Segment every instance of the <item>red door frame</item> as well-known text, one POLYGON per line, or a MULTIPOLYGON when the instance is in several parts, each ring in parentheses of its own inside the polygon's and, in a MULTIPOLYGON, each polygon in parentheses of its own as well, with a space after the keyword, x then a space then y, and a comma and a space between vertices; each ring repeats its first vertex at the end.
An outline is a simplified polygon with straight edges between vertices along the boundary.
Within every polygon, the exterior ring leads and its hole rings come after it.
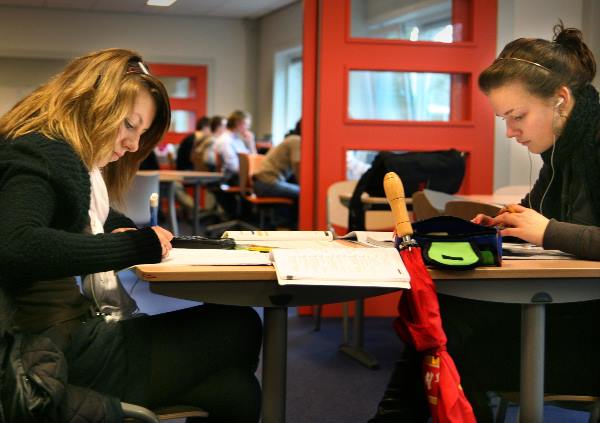
MULTIPOLYGON (((494 119, 492 110, 484 96, 476 87, 476 80, 479 73, 494 60, 496 49, 496 0, 453 0, 453 20, 471 23, 463 32, 463 41, 450 44, 349 38, 350 0, 304 0, 302 142, 300 214, 299 228, 305 230, 321 230, 326 228, 326 190, 334 182, 345 179, 346 149, 422 151, 453 148, 467 152, 467 169, 461 193, 491 193, 493 183, 494 119), (350 69, 456 73, 467 75, 466 81, 452 80, 451 106, 452 120, 448 122, 418 122, 360 121, 348 119, 346 111, 348 74, 350 69)), ((367 299, 365 306, 366 315, 390 316, 396 314, 397 294, 367 299)), ((339 315, 341 309, 336 305, 325 308, 322 315, 339 315)), ((308 313, 311 307, 302 307, 299 313, 308 313)))
POLYGON ((203 65, 184 65, 162 64, 154 63, 150 65, 152 73, 159 77, 175 77, 190 78, 191 82, 188 98, 170 98, 171 110, 184 110, 192 112, 193 116, 190 120, 187 131, 183 132, 178 132, 170 131, 166 133, 160 145, 170 144, 179 144, 182 139, 188 134, 194 131, 197 118, 206 115, 207 87, 207 67, 203 65))
POLYGON ((303 145, 301 169, 300 229, 325 229, 326 190, 333 182, 345 179, 345 151, 353 149, 420 151, 454 148, 467 153, 467 170, 461 193, 490 193, 493 185, 493 113, 484 96, 476 87, 476 76, 494 60, 496 49, 496 24, 497 6, 495 0, 454 0, 455 4, 468 6, 455 10, 455 14, 472 17, 465 36, 470 40, 451 43, 417 42, 350 38, 350 0, 304 0, 303 77, 303 145), (468 75, 463 99, 457 99, 457 84, 453 83, 452 105, 459 103, 465 108, 453 111, 463 119, 449 122, 369 121, 348 120, 346 116, 347 76, 350 69, 456 73, 468 75))

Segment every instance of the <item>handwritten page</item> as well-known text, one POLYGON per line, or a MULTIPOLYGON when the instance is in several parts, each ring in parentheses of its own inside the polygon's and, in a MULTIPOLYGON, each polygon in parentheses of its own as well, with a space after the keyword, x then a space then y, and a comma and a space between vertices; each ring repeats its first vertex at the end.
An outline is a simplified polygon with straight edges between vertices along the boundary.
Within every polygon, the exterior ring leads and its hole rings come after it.
POLYGON ((401 288, 410 288, 410 277, 396 249, 380 248, 336 248, 334 249, 274 249, 271 253, 278 278, 279 284, 361 286, 401 288))
POLYGON ((240 250, 208 249, 195 249, 173 248, 167 257, 163 259, 161 263, 172 265, 272 265, 269 254, 254 251, 240 250))

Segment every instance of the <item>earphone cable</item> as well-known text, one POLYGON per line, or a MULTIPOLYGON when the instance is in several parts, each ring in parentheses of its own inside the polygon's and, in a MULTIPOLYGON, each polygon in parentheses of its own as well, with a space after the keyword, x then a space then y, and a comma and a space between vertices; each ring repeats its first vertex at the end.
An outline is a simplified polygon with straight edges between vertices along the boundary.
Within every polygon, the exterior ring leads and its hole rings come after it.
POLYGON ((550 161, 551 169, 551 177, 549 182, 544 192, 540 201, 540 214, 544 215, 543 214, 543 203, 546 196, 549 191, 550 188, 554 179, 555 174, 554 163, 554 156, 556 140, 556 136, 554 136, 554 139, 552 147, 551 157, 550 161))

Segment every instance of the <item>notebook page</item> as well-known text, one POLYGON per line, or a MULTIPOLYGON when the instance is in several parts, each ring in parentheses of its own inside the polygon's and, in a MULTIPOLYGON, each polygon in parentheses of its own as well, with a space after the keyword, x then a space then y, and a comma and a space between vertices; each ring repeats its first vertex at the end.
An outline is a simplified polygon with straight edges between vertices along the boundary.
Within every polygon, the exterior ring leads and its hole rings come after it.
POLYGON ((410 277, 396 249, 378 248, 336 248, 334 249, 280 249, 272 250, 271 254, 280 284, 338 285, 357 286, 374 286, 401 288, 409 288, 410 277))

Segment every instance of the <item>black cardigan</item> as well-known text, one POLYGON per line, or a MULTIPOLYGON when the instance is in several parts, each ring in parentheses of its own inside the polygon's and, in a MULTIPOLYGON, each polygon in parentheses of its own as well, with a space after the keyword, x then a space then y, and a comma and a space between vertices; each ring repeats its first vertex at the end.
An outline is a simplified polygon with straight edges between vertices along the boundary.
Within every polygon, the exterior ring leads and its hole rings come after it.
POLYGON ((62 141, 51 140, 39 134, 30 134, 10 141, 0 140, 0 286, 13 294, 17 308, 16 321, 24 329, 41 330, 53 324, 81 315, 88 305, 79 292, 73 276, 123 268, 142 263, 153 263, 161 261, 161 247, 157 235, 149 228, 113 234, 109 232, 117 227, 131 226, 130 220, 112 210, 105 225, 106 234, 89 235, 83 232, 89 225, 89 212, 91 188, 89 173, 70 145, 62 141))

